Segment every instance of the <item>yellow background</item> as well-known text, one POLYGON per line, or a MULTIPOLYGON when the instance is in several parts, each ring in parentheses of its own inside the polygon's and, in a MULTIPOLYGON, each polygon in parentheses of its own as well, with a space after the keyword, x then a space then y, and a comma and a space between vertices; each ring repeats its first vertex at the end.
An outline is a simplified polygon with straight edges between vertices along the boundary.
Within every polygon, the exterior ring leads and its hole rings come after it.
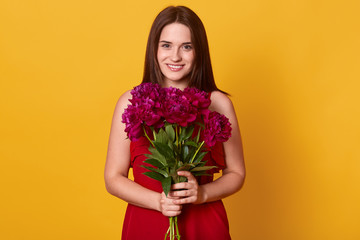
POLYGON ((260 240, 310 240, 314 239, 341 240, 360 240, 360 106, 360 32, 360 1, 284 0, 183 1, 109 0, 102 1, 72 0, 1 0, 0 5, 0 137, 0 181, 1 185, 0 224, 0 239, 75 239, 120 239, 122 224, 126 203, 106 193, 103 178, 103 170, 112 115, 117 98, 125 91, 140 83, 142 75, 146 41, 150 26, 157 13, 170 4, 187 5, 199 14, 207 30, 216 80, 220 88, 231 93, 238 116, 243 138, 247 172, 246 184, 240 192, 224 200, 228 213, 233 239, 260 240))

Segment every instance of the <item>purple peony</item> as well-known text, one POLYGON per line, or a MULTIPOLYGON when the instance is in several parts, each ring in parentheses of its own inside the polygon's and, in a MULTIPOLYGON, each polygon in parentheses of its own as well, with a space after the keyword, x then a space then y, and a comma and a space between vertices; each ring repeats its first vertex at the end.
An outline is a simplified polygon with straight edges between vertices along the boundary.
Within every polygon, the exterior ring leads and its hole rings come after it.
POLYGON ((142 122, 138 113, 137 108, 132 105, 129 105, 125 110, 122 116, 122 122, 126 124, 125 133, 126 131, 128 136, 131 141, 135 141, 139 139, 143 134, 142 126, 142 122))
POLYGON ((159 101, 160 91, 161 88, 160 85, 151 83, 142 83, 134 88, 131 92, 132 96, 132 99, 129 101, 133 104, 141 103, 142 102, 147 99, 150 99, 154 101, 154 102, 159 101))
POLYGON ((193 106, 197 108, 199 113, 204 115, 207 116, 209 112, 208 108, 211 103, 211 101, 209 98, 208 93, 207 93, 196 88, 192 88, 188 87, 189 88, 185 88, 183 92, 184 95, 189 101, 193 106))
POLYGON ((195 121, 197 117, 198 111, 196 107, 192 105, 188 98, 184 94, 180 89, 169 87, 171 88, 164 88, 160 90, 163 96, 162 108, 161 112, 166 121, 170 123, 176 123, 184 127, 190 123, 195 121))
POLYGON ((125 133, 126 131, 130 140, 135 141, 140 138, 143 134, 143 126, 144 122, 147 126, 153 126, 160 129, 164 124, 160 110, 161 105, 160 86, 157 84, 147 83, 143 83, 136 87, 131 91, 132 99, 128 100, 132 103, 128 107, 124 112, 122 116, 122 122, 126 124, 125 133))
POLYGON ((210 112, 207 118, 205 118, 204 140, 206 144, 210 147, 214 146, 217 141, 222 142, 224 142, 228 140, 231 136, 231 129, 232 131, 231 125, 228 118, 225 116, 217 112, 210 112))
POLYGON ((136 104, 135 106, 137 110, 137 113, 142 122, 146 123, 147 126, 154 126, 158 128, 162 127, 163 125, 163 121, 161 118, 160 107, 160 103, 153 101, 155 100, 149 99, 143 99, 143 100, 140 104, 136 104))
POLYGON ((122 122, 126 125, 125 130, 130 140, 135 141, 139 139, 144 133, 144 129, 149 130, 152 126, 155 130, 163 127, 165 122, 178 124, 179 126, 186 127, 198 120, 199 115, 203 115, 205 120, 204 139, 208 146, 213 146, 217 141, 224 142, 231 136, 231 128, 228 119, 224 116, 216 112, 210 112, 208 108, 211 102, 207 93, 196 88, 185 88, 183 92, 179 89, 171 87, 167 88, 161 88, 159 84, 144 83, 135 87, 131 92, 133 98, 129 100, 131 103, 125 110, 122 116, 122 122))

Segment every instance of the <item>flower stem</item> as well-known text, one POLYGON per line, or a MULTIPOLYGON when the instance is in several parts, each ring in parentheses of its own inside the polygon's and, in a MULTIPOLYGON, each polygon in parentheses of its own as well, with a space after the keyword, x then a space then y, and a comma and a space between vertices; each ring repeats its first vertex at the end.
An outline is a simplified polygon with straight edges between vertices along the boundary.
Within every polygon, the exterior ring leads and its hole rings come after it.
POLYGON ((176 124, 175 128, 176 138, 176 146, 180 145, 179 144, 178 130, 178 126, 176 124))
POLYGON ((167 239, 170 229, 170 227, 169 227, 165 235, 165 236, 164 240, 168 240, 167 239))
POLYGON ((170 227, 169 225, 170 229, 170 239, 173 240, 174 240, 174 231, 173 226, 174 222, 173 221, 173 217, 171 217, 170 220, 170 227))
POLYGON ((154 148, 155 146, 147 134, 147 133, 144 126, 143 125, 143 130, 146 137, 152 145, 154 148))
POLYGON ((176 235, 177 240, 180 240, 181 237, 179 231, 178 226, 177 215, 175 218, 176 235))
POLYGON ((165 235, 165 236, 164 240, 167 240, 168 237, 168 235, 170 240, 175 240, 175 237, 178 240, 180 240, 181 237, 179 232, 178 225, 177 216, 174 217, 169 217, 169 227, 165 235))
POLYGON ((191 164, 193 162, 197 154, 203 145, 204 143, 204 142, 203 140, 195 153, 192 158, 190 162, 191 164))

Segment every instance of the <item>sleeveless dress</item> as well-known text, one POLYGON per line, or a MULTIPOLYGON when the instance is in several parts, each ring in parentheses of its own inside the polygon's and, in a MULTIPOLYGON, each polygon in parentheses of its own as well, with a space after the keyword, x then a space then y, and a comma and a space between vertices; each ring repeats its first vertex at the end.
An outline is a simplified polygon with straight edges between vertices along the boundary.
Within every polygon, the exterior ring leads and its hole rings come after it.
MULTIPOLYGON (((187 204, 183 205, 182 212, 178 217, 178 223, 181 240, 226 240, 231 239, 229 232, 229 225, 225 209, 221 200, 200 204, 187 204)), ((163 240, 166 232, 169 226, 169 219, 160 212, 135 206, 131 204, 128 204, 123 225, 122 240, 163 240)), ((131 160, 131 166, 133 169, 134 181, 143 186, 154 191, 161 193, 162 191, 161 183, 141 173, 148 171, 140 165, 149 165, 143 162, 146 158, 143 154, 151 154, 148 150, 149 142, 144 136, 141 139, 130 144, 131 160)), ((206 165, 215 166, 219 167, 207 172, 211 174, 217 172, 225 167, 223 144, 218 142, 204 157, 204 161, 208 161, 206 165)), ((197 178, 199 184, 205 184, 213 181, 213 176, 202 176, 197 178)))

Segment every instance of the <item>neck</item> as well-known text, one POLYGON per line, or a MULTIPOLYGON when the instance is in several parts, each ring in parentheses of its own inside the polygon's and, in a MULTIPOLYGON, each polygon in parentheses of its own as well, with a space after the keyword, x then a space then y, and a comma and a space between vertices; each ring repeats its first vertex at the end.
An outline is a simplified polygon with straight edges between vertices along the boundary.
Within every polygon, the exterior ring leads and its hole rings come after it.
POLYGON ((162 82, 161 86, 166 88, 171 87, 177 88, 181 90, 184 90, 187 86, 188 88, 188 81, 187 79, 175 81, 170 80, 166 79, 165 79, 163 83, 162 82))

